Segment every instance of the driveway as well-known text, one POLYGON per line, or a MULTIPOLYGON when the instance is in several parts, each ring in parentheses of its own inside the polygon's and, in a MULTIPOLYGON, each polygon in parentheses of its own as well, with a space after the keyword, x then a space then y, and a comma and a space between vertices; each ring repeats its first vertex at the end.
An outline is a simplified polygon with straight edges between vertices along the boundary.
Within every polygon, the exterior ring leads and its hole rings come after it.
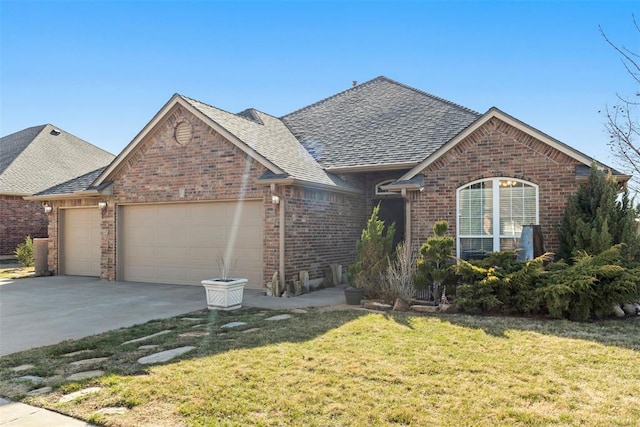
POLYGON ((56 344, 65 340, 81 338, 116 329, 144 323, 151 320, 170 317, 207 308, 204 287, 194 286, 102 281, 96 278, 72 276, 53 276, 13 280, 0 279, 0 356, 46 345, 56 344))

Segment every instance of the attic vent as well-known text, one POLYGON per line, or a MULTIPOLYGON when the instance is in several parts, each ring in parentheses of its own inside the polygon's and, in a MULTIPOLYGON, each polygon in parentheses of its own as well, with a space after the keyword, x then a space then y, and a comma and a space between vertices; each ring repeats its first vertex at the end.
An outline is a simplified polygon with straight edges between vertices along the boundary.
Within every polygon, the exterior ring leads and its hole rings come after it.
POLYGON ((177 124, 175 128, 174 137, 177 143, 181 145, 186 145, 190 143, 193 137, 193 128, 190 122, 184 121, 177 124))
POLYGON ((50 132, 50 134, 54 136, 58 136, 61 132, 57 129, 52 129, 50 132))

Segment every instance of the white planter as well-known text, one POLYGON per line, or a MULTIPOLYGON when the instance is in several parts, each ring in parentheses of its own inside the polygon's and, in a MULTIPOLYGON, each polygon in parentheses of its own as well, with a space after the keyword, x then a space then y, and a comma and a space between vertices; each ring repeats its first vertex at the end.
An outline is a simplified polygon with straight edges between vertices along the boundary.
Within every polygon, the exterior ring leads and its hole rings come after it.
POLYGON ((207 306, 209 310, 233 310, 241 308, 242 304, 244 284, 249 280, 240 278, 223 279, 215 278, 201 281, 206 291, 207 306))

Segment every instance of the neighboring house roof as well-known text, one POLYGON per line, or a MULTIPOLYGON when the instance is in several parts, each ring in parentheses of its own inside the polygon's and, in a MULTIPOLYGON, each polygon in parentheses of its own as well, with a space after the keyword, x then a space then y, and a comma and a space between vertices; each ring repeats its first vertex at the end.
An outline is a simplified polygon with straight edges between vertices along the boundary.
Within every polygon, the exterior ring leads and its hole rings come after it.
POLYGON ((347 171, 367 168, 371 166, 377 169, 384 165, 410 168, 423 160, 480 117, 480 113, 381 76, 282 117, 284 122, 303 145, 325 169, 347 171))
POLYGON ((0 138, 0 194, 24 196, 31 195, 73 178, 109 164, 115 156, 51 124, 32 127, 0 138))

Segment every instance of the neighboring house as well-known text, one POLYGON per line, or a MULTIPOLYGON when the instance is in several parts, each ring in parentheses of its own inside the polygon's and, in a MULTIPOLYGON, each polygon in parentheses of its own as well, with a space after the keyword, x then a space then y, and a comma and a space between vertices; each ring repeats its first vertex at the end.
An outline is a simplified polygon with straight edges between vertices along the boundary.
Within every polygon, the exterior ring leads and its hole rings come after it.
POLYGON ((47 237, 47 216, 40 201, 26 201, 22 197, 32 195, 60 183, 110 163, 115 156, 50 124, 46 124, 28 128, 0 138, 0 255, 13 254, 17 245, 24 240, 27 235, 34 237, 47 237))
MULTIPOLYGON (((567 198, 587 174, 593 159, 493 107, 482 114, 381 76, 287 115, 280 118, 252 109, 233 114, 176 93, 107 168, 61 187, 49 189, 31 198, 54 206, 49 227, 50 243, 49 264, 59 274, 88 274, 111 280, 194 284, 217 275, 216 262, 222 257, 236 266, 231 275, 248 278, 250 287, 260 288, 277 271, 289 282, 302 270, 309 271, 311 279, 323 277, 329 265, 353 263, 355 246, 374 204, 381 203, 381 217, 398 225, 398 240, 406 240, 416 249, 430 234, 434 221, 447 220, 456 239, 456 254, 467 259, 483 252, 516 247, 524 224, 541 224, 548 250, 558 248, 556 232, 567 198)), ((613 172, 622 183, 630 178, 613 172)))

